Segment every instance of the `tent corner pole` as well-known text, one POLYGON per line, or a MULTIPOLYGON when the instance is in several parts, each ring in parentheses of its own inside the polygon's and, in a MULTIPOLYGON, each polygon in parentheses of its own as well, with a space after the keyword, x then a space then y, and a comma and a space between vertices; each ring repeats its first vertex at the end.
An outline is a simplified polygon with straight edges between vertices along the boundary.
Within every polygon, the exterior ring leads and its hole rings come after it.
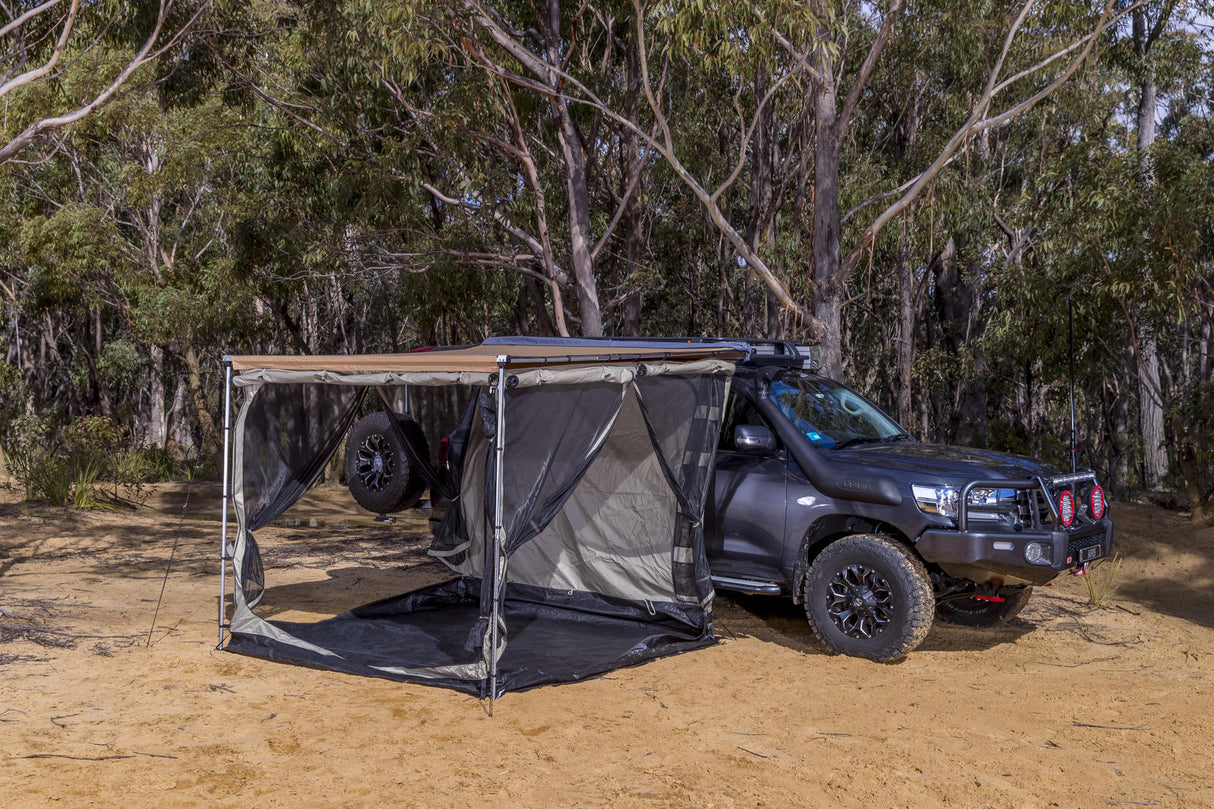
POLYGON ((501 578, 501 556, 504 551, 504 499, 503 495, 504 477, 503 469, 505 420, 504 416, 506 381, 505 367, 509 357, 500 354, 497 358, 498 370, 497 375, 495 441, 494 522, 492 564, 492 600, 490 622, 490 652, 489 667, 490 679, 489 708, 490 716, 497 693, 499 607, 504 587, 501 578))
POLYGON ((218 649, 223 647, 225 623, 226 569, 228 558, 227 544, 228 528, 228 512, 231 499, 230 483, 231 449, 231 411, 232 363, 230 358, 225 358, 224 437, 222 466, 220 576, 220 590, 218 602, 218 649))

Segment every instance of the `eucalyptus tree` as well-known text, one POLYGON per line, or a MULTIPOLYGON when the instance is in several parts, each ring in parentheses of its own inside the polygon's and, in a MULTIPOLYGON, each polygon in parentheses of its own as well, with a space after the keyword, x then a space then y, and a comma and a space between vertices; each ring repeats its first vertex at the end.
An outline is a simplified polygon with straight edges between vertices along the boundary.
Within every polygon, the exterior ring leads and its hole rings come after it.
POLYGON ((0 131, 0 165, 9 161, 36 139, 78 122, 111 100, 141 69, 174 48, 207 7, 207 0, 153 0, 133 3, 104 0, 36 0, 32 2, 5 0, 0 6, 0 96, 7 110, 0 131), (133 52, 120 47, 131 41, 136 42, 133 52), (87 65, 87 72, 71 68, 76 65, 87 65))
MULTIPOLYGON (((1037 175, 1059 157, 1059 145, 1072 133, 1086 131, 1092 109, 1089 98, 1100 93, 1088 70, 998 125, 980 129, 954 160, 945 162, 893 227, 875 235, 861 263, 852 267, 845 290, 849 302, 842 325, 850 352, 866 374, 881 376, 892 408, 910 424, 914 399, 920 400, 921 432, 943 440, 987 443, 991 418, 1001 441, 1008 437, 1007 396, 1019 398, 1013 430, 1023 435, 1039 415, 1029 404, 1034 399, 1006 382, 1026 378, 1006 356, 1026 357, 1049 325, 1044 319, 1019 318, 1020 340, 989 352, 985 332, 989 318, 1001 316, 999 299, 992 294, 1005 274, 1022 272, 1025 254, 1041 224, 1042 207, 1032 188, 1037 175), (875 335, 882 352, 874 355, 869 347, 875 335)), ((890 196, 889 186, 931 173, 989 88, 991 66, 1008 57, 1010 72, 1071 40, 1090 23, 1085 14, 1055 18, 1035 53, 1008 54, 1006 31, 958 16, 950 4, 918 2, 884 51, 883 62, 871 81, 866 114, 853 125, 852 146, 842 169, 849 180, 842 223, 853 236, 864 236, 847 228, 890 196)))
MULTIPOLYGON (((1004 21, 978 91, 965 105, 967 112, 946 141, 919 172, 863 202, 860 209, 881 202, 865 223, 852 225, 851 247, 843 251, 843 216, 840 205, 840 169, 854 119, 865 101, 871 78, 888 43, 895 39, 904 1, 894 0, 884 4, 816 3, 705 4, 691 2, 648 6, 633 0, 635 38, 647 107, 642 120, 630 120, 593 84, 556 67, 562 97, 597 110, 634 131, 676 173, 749 268, 763 280, 794 323, 803 324, 825 347, 827 372, 841 374, 843 363, 842 313, 847 301, 847 284, 882 229, 906 211, 973 139, 1029 110, 1064 84, 1090 55, 1101 35, 1127 11, 1113 11, 1111 0, 1095 13, 1060 19, 1056 8, 1031 1, 983 9, 983 20, 1004 21), (807 272, 809 305, 794 297, 789 288, 790 271, 774 271, 746 239, 743 224, 729 219, 725 197, 745 168, 746 157, 767 105, 780 93, 795 91, 812 97, 814 133, 810 232, 813 248, 807 272), (732 98, 742 136, 736 139, 735 170, 720 178, 696 176, 687 166, 688 144, 682 143, 660 87, 668 71, 720 65, 739 74, 738 65, 756 61, 756 52, 785 51, 781 60, 757 60, 766 72, 761 83, 749 76, 732 98)), ((496 42, 506 43, 515 27, 489 11, 485 3, 465 0, 476 21, 496 42)))
POLYGON ((96 414, 130 425, 136 443, 163 448, 172 433, 188 452, 217 447, 211 384, 219 335, 233 333, 251 307, 242 305, 242 289, 233 279, 226 246, 225 204, 215 190, 239 142, 233 119, 213 95, 194 105, 167 104, 155 85, 129 89, 52 144, 32 144, 27 153, 37 160, 10 163, 6 187, 21 213, 20 220, 5 223, 4 241, 26 347, 19 361, 21 371, 38 384, 43 407, 65 406, 69 415, 96 414))
MULTIPOLYGON (((501 44, 484 35, 461 3, 373 4, 355 1, 301 8, 264 39, 270 47, 228 62, 236 81, 273 106, 300 151, 361 178, 362 185, 392 194, 394 204, 381 210, 357 203, 345 211, 344 258, 333 257, 352 271, 357 266, 381 277, 413 275, 417 287, 442 274, 476 287, 491 282, 495 293, 518 301, 512 318, 535 318, 527 327, 557 333, 602 334, 603 312, 594 261, 624 233, 636 241, 645 211, 636 204, 644 158, 620 145, 632 136, 543 90, 548 60, 563 69, 595 73, 626 92, 628 65, 620 59, 619 28, 609 8, 564 6, 554 1, 535 11, 530 6, 504 7, 502 12, 528 15, 520 33, 501 44), (507 81, 501 72, 509 67, 530 87, 507 81), (473 281, 474 273, 497 275, 497 281, 473 281), (336 27, 349 32, 343 38, 330 35, 336 27)), ((335 223, 344 213, 332 209, 335 223)))
MULTIPOLYGON (((1021 425, 1020 435, 1052 434, 1059 461, 1066 441, 1067 300, 1074 301, 1081 462, 1099 466, 1118 490, 1131 485, 1154 485, 1146 462, 1149 448, 1162 446, 1173 470, 1181 470, 1186 483, 1197 478, 1179 468, 1181 453, 1204 458, 1201 419, 1179 417, 1180 410, 1201 412, 1200 385, 1209 279, 1208 217, 1213 196, 1209 184, 1210 154, 1208 134, 1209 38, 1194 34, 1177 18, 1159 30, 1158 92, 1169 113, 1156 120, 1160 134, 1148 154, 1149 181, 1143 176, 1144 156, 1139 149, 1142 64, 1135 47, 1132 20, 1127 16, 1103 53, 1056 97, 970 154, 966 172, 988 154, 999 172, 964 193, 971 204, 952 215, 970 222, 988 256, 983 283, 985 306, 975 321, 982 335, 975 347, 993 362, 983 383, 995 418, 1021 425), (1142 427, 1155 399, 1171 406, 1162 425, 1164 440, 1150 439, 1142 427), (1158 337, 1158 382, 1142 383, 1147 333, 1158 337)), ((922 346, 933 361, 950 353, 922 346)), ((938 183, 932 199, 943 203, 945 186, 938 183)), ((930 332, 946 324, 940 319, 926 324, 930 332)), ((1055 454, 1038 445, 1036 454, 1055 454)), ((1190 496, 1196 505, 1205 495, 1190 496)))
MULTIPOLYGON (((1178 0, 1166 0, 1134 8, 1131 13, 1130 33, 1124 40, 1131 55, 1125 61, 1137 99, 1134 115, 1135 145, 1138 175, 1135 185, 1148 192, 1153 180, 1151 151, 1156 139, 1156 123, 1161 61, 1159 50, 1167 50, 1171 22, 1177 11, 1178 0)), ((1140 428, 1142 432, 1144 460, 1144 476, 1149 486, 1159 486, 1168 467, 1164 428, 1164 396, 1161 385, 1158 337, 1153 327, 1143 322, 1144 327, 1137 330, 1133 344, 1139 378, 1140 428)))

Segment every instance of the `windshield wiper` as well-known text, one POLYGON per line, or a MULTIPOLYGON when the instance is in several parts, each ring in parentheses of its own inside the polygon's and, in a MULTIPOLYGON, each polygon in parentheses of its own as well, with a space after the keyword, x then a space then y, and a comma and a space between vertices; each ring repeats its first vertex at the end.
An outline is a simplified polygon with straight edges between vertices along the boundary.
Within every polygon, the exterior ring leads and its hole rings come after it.
POLYGON ((869 436, 855 436, 835 445, 832 449, 839 450, 851 446, 859 444, 872 443, 879 443, 884 441, 885 439, 869 436))
POLYGON ((898 433, 883 438, 870 436, 855 436, 835 445, 832 449, 839 450, 851 446, 870 443, 891 443, 909 440, 913 439, 908 433, 898 433))

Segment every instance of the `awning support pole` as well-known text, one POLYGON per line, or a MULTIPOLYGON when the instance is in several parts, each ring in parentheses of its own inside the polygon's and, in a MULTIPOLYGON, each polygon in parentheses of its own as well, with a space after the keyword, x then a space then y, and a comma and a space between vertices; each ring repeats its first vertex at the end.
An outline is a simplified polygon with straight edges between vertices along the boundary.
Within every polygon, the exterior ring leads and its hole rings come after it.
POLYGON ((220 578, 220 591, 218 603, 218 648, 222 648, 225 624, 226 568, 228 560, 227 542, 228 526, 228 511, 231 498, 229 471, 232 462, 230 457, 232 368, 230 359, 225 359, 224 443, 223 451, 222 490, 220 578))
POLYGON ((507 355, 497 356, 498 367, 496 401, 494 524, 492 562, 492 596, 490 635, 490 678, 489 711, 491 716, 497 688, 499 631, 499 607, 505 584, 501 580, 501 559, 505 544, 503 487, 504 483, 503 465, 505 436, 505 421, 504 417, 506 381, 505 365, 508 360, 507 355))

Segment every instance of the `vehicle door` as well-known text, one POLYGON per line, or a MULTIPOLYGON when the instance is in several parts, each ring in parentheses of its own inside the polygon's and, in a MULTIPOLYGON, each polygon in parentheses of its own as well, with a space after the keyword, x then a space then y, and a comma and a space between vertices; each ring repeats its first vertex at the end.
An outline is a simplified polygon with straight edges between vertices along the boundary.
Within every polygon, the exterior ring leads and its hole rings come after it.
POLYGON ((713 489, 707 511, 706 532, 707 553, 714 574, 777 581, 781 580, 780 570, 784 549, 786 499, 788 467, 787 454, 775 439, 774 447, 763 449, 741 447, 737 444, 738 427, 764 427, 774 439, 776 433, 743 391, 734 391, 722 427, 721 438, 716 457, 713 489))

